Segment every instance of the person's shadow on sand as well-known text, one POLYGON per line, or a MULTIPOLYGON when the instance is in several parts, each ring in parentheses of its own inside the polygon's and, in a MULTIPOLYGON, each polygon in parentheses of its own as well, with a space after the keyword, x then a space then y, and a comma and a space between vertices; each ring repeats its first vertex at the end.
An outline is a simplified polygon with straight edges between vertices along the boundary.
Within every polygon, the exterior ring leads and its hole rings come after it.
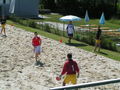
POLYGON ((44 63, 43 63, 39 61, 37 61, 36 64, 37 66, 44 67, 44 63))
POLYGON ((100 51, 99 53, 105 55, 109 55, 107 53, 103 52, 100 51))
POLYGON ((77 43, 66 43, 66 45, 73 46, 77 47, 88 46, 87 44, 77 43))

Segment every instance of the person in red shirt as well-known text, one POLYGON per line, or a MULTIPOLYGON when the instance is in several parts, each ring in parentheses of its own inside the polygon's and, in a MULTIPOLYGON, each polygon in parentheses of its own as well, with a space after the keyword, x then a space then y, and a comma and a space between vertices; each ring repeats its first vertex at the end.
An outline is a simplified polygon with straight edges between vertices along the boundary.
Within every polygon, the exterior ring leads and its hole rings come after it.
POLYGON ((67 54, 67 58, 68 58, 66 62, 65 63, 60 76, 59 76, 61 79, 62 75, 66 74, 66 75, 63 82, 63 86, 65 86, 65 85, 70 83, 71 81, 72 84, 76 84, 77 82, 77 77, 79 77, 79 68, 76 62, 76 60, 75 62, 72 58, 72 53, 68 53, 70 54, 67 54))
POLYGON ((36 32, 34 32, 34 36, 35 35, 33 39, 32 40, 32 44, 34 48, 35 56, 36 64, 38 61, 37 60, 38 56, 38 54, 39 56, 42 50, 41 49, 41 45, 42 41, 40 37, 38 37, 38 33, 36 32))

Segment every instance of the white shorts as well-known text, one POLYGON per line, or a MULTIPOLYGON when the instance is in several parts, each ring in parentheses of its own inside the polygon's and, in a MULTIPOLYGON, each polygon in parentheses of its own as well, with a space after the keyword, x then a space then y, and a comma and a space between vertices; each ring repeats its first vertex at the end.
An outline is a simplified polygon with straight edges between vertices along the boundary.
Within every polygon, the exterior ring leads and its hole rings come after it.
POLYGON ((41 46, 35 46, 34 51, 36 53, 40 53, 42 50, 41 46))

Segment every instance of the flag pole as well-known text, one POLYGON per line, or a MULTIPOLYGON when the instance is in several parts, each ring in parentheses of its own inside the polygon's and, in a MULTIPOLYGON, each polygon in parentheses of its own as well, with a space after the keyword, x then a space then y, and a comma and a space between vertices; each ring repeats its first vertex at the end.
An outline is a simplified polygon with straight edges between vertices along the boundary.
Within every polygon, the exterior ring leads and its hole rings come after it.
POLYGON ((9 11, 9 13, 14 14, 15 8, 15 0, 11 0, 9 11))
POLYGON ((2 11, 2 19, 6 18, 5 17, 5 6, 4 8, 5 4, 5 0, 3 0, 2 11))

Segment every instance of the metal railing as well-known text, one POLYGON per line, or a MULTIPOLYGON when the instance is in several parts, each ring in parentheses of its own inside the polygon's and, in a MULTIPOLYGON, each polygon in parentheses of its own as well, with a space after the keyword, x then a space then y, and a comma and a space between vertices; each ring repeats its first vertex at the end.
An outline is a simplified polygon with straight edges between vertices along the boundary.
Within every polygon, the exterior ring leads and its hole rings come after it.
POLYGON ((63 86, 54 88, 50 88, 50 90, 65 90, 63 89, 67 90, 72 89, 76 89, 80 88, 78 89, 84 88, 97 86, 109 84, 116 83, 120 83, 120 78, 116 79, 113 79, 100 81, 87 83, 80 84, 67 86, 63 86))

